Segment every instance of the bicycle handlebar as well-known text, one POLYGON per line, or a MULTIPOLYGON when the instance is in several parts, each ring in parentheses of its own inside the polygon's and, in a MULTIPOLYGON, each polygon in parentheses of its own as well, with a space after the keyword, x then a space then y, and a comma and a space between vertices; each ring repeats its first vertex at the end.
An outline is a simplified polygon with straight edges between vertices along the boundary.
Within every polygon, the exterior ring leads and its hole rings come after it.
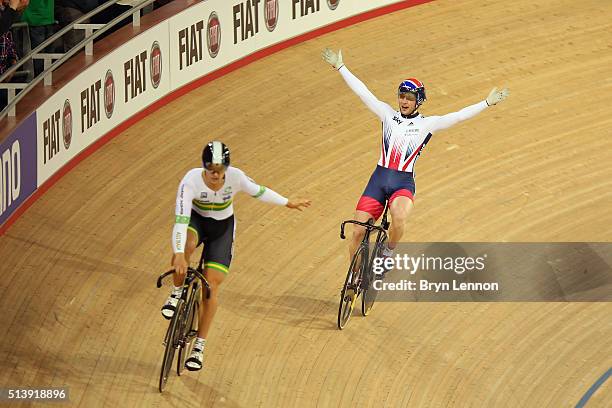
MULTIPOLYGON (((207 300, 210 296, 210 287, 206 279, 202 274, 202 273, 192 267, 188 267, 187 275, 189 276, 190 274, 201 281, 202 285, 205 287, 207 292, 206 296, 207 300)), ((161 288, 162 284, 162 280, 168 276, 174 274, 175 270, 171 269, 158 277, 157 282, 157 288, 161 288)))
POLYGON ((168 276, 169 275, 173 274, 176 271, 172 270, 169 270, 158 277, 157 282, 157 288, 161 288, 162 284, 162 280, 168 276))
POLYGON ((378 230, 385 233, 385 229, 381 226, 379 226, 373 225, 373 220, 369 219, 367 223, 360 222, 355 220, 351 220, 343 221, 341 224, 341 230, 340 235, 341 239, 345 239, 346 238, 344 232, 345 224, 349 223, 359 225, 364 227, 368 230, 370 231, 374 230, 378 230))

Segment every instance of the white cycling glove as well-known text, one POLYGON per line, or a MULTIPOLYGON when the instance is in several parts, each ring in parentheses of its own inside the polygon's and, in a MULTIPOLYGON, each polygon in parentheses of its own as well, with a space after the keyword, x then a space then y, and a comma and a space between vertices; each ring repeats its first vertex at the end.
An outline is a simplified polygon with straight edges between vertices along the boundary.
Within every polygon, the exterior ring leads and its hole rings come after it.
POLYGON ((323 60, 327 62, 331 65, 337 70, 341 68, 344 64, 342 58, 342 54, 340 49, 337 54, 335 52, 328 48, 327 48, 323 50, 322 55, 323 60))
POLYGON ((510 91, 506 88, 503 89, 499 91, 498 92, 497 88, 493 88, 490 92, 486 99, 486 103, 490 106, 495 105, 500 102, 504 100, 508 97, 510 91))

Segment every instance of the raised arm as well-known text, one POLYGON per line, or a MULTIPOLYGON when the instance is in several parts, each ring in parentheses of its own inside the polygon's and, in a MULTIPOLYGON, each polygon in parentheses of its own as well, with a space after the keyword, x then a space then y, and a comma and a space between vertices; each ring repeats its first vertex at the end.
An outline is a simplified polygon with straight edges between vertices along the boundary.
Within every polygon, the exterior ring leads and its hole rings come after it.
POLYGON ((264 186, 256 183, 250 178, 246 176, 245 172, 240 171, 241 181, 240 179, 241 190, 255 198, 267 203, 286 206, 291 209, 297 209, 301 211, 301 208, 310 206, 310 200, 306 199, 299 199, 291 200, 264 186))
POLYGON ((350 71, 343 62, 341 50, 337 54, 333 51, 329 49, 325 49, 322 55, 323 59, 339 71, 346 83, 357 96, 362 100, 365 105, 383 121, 386 114, 394 111, 389 105, 377 99, 375 95, 367 88, 365 84, 354 75, 350 71))
POLYGON ((464 108, 459 111, 440 116, 431 116, 426 119, 431 122, 430 131, 433 133, 437 131, 446 129, 462 121, 472 118, 487 108, 485 100, 478 103, 464 108))
POLYGON ((256 184, 251 178, 247 177, 245 173, 241 171, 240 174, 240 183, 241 191, 243 191, 255 198, 267 203, 285 206, 289 200, 281 195, 270 189, 262 185, 256 184))
POLYGON ((432 133, 436 131, 446 129, 460 122, 471 118, 482 112, 484 110, 489 106, 495 105, 505 99, 509 95, 509 91, 505 89, 498 91, 495 87, 485 100, 457 111, 441 116, 432 116, 427 118, 431 122, 430 129, 432 133))

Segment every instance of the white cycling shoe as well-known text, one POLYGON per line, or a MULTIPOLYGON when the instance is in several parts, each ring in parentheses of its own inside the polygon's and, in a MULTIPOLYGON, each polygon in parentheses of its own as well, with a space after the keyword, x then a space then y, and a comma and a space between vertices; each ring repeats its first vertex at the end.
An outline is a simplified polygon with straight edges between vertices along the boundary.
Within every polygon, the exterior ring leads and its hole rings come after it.
POLYGON ((203 368, 203 356, 204 352, 203 348, 198 348, 198 344, 195 344, 188 359, 185 362, 185 367, 190 371, 197 371, 203 368))
POLYGON ((172 319, 174 315, 176 308, 176 306, 181 295, 172 293, 168 298, 165 303, 162 307, 161 310, 162 316, 168 320, 172 319))

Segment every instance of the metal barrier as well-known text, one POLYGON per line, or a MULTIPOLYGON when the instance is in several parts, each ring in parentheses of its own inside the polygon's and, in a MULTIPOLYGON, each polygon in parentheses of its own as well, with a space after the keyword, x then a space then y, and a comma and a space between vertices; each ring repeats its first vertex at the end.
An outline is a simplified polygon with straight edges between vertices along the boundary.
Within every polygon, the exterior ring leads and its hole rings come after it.
POLYGON ((7 116, 15 116, 17 103, 35 87, 44 78, 44 86, 52 85, 52 72, 85 47, 85 55, 93 55, 93 41, 131 15, 132 19, 132 25, 136 27, 140 26, 140 10, 152 4, 156 0, 142 0, 138 5, 134 6, 106 24, 97 24, 83 23, 88 19, 115 4, 121 0, 110 0, 74 21, 47 39, 29 53, 23 57, 0 77, 0 89, 7 89, 8 95, 8 104, 0 113, 0 121, 7 116), (72 29, 85 30, 85 38, 66 53, 45 53, 41 51, 72 29), (27 83, 12 83, 4 82, 20 69, 26 62, 41 58, 44 62, 44 71, 27 83), (16 94, 19 89, 23 90, 16 94))

